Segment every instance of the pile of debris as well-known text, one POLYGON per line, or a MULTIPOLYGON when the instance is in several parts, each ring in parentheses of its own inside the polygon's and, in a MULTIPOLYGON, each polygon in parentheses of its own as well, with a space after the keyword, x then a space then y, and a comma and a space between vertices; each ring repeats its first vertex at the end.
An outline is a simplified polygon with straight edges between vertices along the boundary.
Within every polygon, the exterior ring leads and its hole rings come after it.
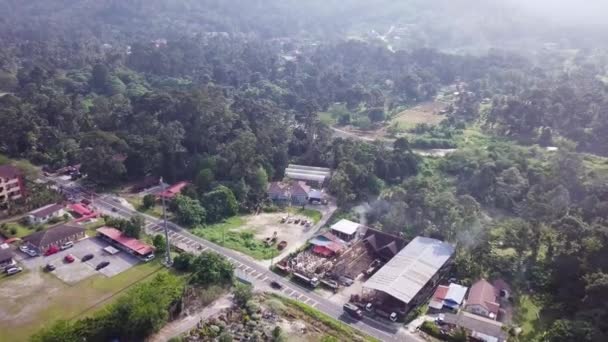
POLYGON ((310 276, 314 275, 320 278, 323 278, 327 272, 331 271, 334 265, 332 260, 318 255, 313 252, 309 249, 298 254, 289 262, 292 269, 297 272, 305 274, 310 276))

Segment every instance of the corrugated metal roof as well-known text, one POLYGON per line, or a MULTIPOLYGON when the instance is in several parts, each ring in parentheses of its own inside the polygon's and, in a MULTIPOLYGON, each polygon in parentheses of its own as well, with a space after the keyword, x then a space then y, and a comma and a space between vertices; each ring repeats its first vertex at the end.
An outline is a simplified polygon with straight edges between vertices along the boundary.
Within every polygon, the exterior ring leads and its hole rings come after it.
POLYGON ((449 300, 456 304, 460 305, 463 301, 468 289, 467 287, 457 284, 453 283, 449 285, 449 289, 447 293, 444 298, 445 300, 449 300))
POLYGON ((313 181, 322 182, 331 175, 331 171, 329 168, 315 167, 292 164, 289 164, 285 171, 285 175, 290 178, 297 179, 313 181))
POLYGON ((454 252, 454 247, 447 243, 434 239, 422 237, 416 237, 384 266, 365 283, 364 287, 384 292, 408 304, 416 295, 435 274, 448 260, 454 252))
POLYGON ((351 235, 355 233, 360 225, 360 224, 349 220, 343 219, 342 219, 330 227, 332 228, 331 229, 345 234, 347 235, 351 235))

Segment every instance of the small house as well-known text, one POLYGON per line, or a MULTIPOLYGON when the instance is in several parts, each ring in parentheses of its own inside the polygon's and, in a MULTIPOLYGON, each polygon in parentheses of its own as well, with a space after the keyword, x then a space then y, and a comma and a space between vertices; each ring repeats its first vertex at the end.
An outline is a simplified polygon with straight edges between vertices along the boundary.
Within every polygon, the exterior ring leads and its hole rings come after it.
POLYGON ((500 306, 498 302, 495 287, 485 279, 481 279, 473 284, 469 292, 467 302, 465 306, 465 310, 475 314, 495 320, 498 314, 500 306))
POLYGON ((291 183, 279 182, 271 182, 268 187, 267 192, 268 196, 275 204, 282 205, 286 205, 290 203, 293 205, 305 205, 308 201, 308 196, 311 188, 303 181, 295 181, 291 183))
POLYGON ((54 218, 58 218, 62 217, 65 213, 63 205, 57 204, 50 204, 30 212, 27 217, 30 224, 43 224, 54 218))
POLYGON ((360 224, 346 219, 342 219, 330 227, 332 232, 332 233, 341 239, 345 241, 349 241, 353 240, 356 236, 357 231, 359 230, 360 224))
POLYGON ((458 284, 452 283, 449 285, 442 285, 438 286, 429 304, 429 307, 436 310, 449 309, 455 311, 459 309, 463 302, 468 289, 467 287, 458 284))

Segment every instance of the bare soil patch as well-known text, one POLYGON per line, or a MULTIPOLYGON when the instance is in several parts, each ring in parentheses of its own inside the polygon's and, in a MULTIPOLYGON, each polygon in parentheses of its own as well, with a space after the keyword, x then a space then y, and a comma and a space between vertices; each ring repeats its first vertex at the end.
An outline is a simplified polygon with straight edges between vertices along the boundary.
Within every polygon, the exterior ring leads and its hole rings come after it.
MULTIPOLYGON (((292 223, 280 223, 281 219, 287 215, 286 213, 263 213, 256 215, 251 215, 243 217, 245 221, 244 226, 232 229, 235 231, 251 231, 254 235, 255 239, 262 240, 273 236, 276 231, 277 237, 277 243, 281 241, 287 241, 287 246, 301 245, 308 239, 306 233, 313 229, 312 223, 309 228, 304 225, 292 223)), ((309 220, 311 220, 303 215, 292 215, 289 217, 309 220)))
POLYGON ((447 117, 440 112, 447 107, 446 103, 435 101, 431 102, 426 102, 409 109, 405 110, 397 115, 391 122, 397 123, 401 126, 412 127, 418 124, 425 123, 431 125, 437 125, 447 117))

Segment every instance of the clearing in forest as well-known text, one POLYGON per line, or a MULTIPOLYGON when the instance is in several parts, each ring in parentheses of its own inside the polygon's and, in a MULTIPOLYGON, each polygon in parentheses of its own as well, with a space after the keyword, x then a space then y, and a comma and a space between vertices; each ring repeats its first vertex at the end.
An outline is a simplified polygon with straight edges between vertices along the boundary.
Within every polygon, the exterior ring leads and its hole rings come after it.
POLYGON ((447 117, 441 112, 446 109, 447 105, 446 103, 437 101, 428 101, 430 102, 425 102, 403 111, 396 115, 390 122, 390 124, 396 124, 401 129, 407 129, 412 128, 419 124, 425 123, 431 125, 437 125, 447 117))

